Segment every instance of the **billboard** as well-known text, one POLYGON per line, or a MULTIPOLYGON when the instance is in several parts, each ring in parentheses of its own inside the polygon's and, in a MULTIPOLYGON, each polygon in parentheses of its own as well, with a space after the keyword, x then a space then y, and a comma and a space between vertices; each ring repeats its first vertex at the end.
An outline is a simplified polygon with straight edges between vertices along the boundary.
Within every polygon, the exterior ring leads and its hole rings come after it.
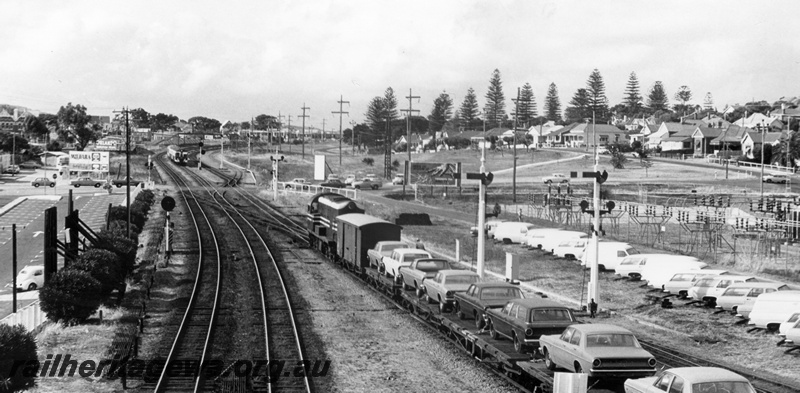
POLYGON ((105 151, 69 151, 69 164, 70 172, 109 172, 109 152, 105 151))
POLYGON ((315 155, 314 172, 314 180, 326 180, 325 174, 326 160, 326 155, 315 155))
POLYGON ((461 186, 461 163, 420 163, 411 161, 409 183, 422 184, 461 186))

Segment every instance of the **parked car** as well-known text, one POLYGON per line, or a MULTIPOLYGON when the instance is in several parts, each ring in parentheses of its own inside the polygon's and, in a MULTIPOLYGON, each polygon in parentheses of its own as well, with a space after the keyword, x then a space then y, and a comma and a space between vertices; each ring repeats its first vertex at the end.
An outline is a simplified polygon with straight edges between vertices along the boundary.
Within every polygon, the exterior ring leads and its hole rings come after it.
POLYGON ((600 242, 598 247, 599 253, 596 254, 596 247, 594 242, 590 240, 586 244, 586 248, 581 261, 582 266, 590 267, 596 255, 599 255, 598 262, 598 268, 600 271, 615 270, 619 263, 625 258, 631 255, 639 254, 639 251, 627 243, 621 242, 600 242))
POLYGON ((403 185, 404 183, 404 175, 402 174, 397 174, 393 177, 392 181, 392 185, 403 185))
POLYGON ((787 318, 787 320, 782 323, 779 327, 778 334, 785 334, 788 330, 793 328, 800 327, 800 309, 799 309, 787 318))
POLYGON ((662 276, 666 277, 671 274, 668 280, 662 284, 660 279, 655 275, 647 282, 655 288, 662 288, 665 293, 677 294, 679 298, 684 298, 688 297, 688 292, 695 282, 701 278, 705 277, 728 274, 727 270, 695 269, 688 269, 690 270, 676 272, 668 271, 662 276))
POLYGON ((383 275, 395 277, 395 281, 399 284, 399 271, 402 266, 410 266, 414 260, 422 258, 432 258, 432 255, 426 251, 414 248, 398 248, 393 251, 390 256, 384 257, 381 261, 383 275))
POLYGON ((78 188, 81 186, 93 186, 96 188, 100 188, 105 182, 101 180, 93 179, 89 177, 83 177, 71 181, 70 184, 76 188, 78 188))
POLYGON ((688 297, 703 302, 706 306, 711 307, 716 306, 716 301, 717 297, 722 295, 726 288, 735 283, 758 281, 755 277, 749 276, 725 275, 723 276, 717 276, 705 277, 695 282, 688 292, 688 297))
POLYGON ((561 231, 548 233, 541 239, 540 248, 543 252, 552 253, 556 247, 564 240, 571 239, 585 238, 584 239, 589 237, 585 232, 575 231, 565 231, 561 231))
POLYGON ((737 313, 741 313, 741 309, 748 304, 752 304, 752 309, 749 314, 749 320, 748 325, 754 325, 755 327, 762 328, 773 331, 778 331, 781 323, 785 322, 793 313, 800 309, 800 291, 794 290, 787 290, 760 295, 753 303, 747 302, 737 309, 737 313))
POLYGON ((737 307, 735 317, 745 320, 749 320, 749 316, 755 304, 756 299, 749 300, 737 307))
POLYGON ((782 338, 784 343, 791 345, 800 345, 800 321, 796 321, 795 324, 787 328, 784 333, 781 333, 782 338))
POLYGON ((579 238, 575 239, 568 239, 560 243, 553 251, 553 255, 559 257, 569 259, 578 259, 582 258, 586 245, 589 239, 587 238, 579 238))
POLYGON ((370 189, 374 190, 378 189, 382 187, 382 183, 376 179, 365 178, 361 180, 357 180, 352 183, 353 188, 358 189, 370 189))
POLYGON ((405 248, 414 248, 413 246, 405 242, 399 241, 380 241, 376 243, 375 247, 367 251, 367 256, 372 267, 379 268, 382 266, 382 261, 383 257, 391 256, 393 251, 396 249, 405 248))
POLYGON ((40 288, 44 285, 44 269, 43 265, 34 265, 32 266, 26 266, 21 270, 19 272, 16 278, 16 290, 34 290, 40 288))
POLYGON ((9 165, 9 166, 5 168, 3 172, 5 173, 12 174, 17 174, 20 172, 20 168, 19 165, 9 165))
POLYGON ((556 183, 568 183, 570 182, 570 178, 563 174, 556 173, 549 176, 542 177, 543 183, 547 184, 556 183))
POLYGON ((55 180, 50 179, 45 177, 38 177, 40 178, 35 178, 31 183, 31 185, 35 187, 44 186, 55 187, 56 183, 55 180))
POLYGON ((286 183, 285 188, 288 189, 298 189, 305 190, 309 188, 310 182, 304 178, 295 178, 290 181, 286 183))
POLYGON ((424 279, 434 278, 438 271, 451 269, 449 261, 445 259, 435 258, 422 258, 414 260, 408 267, 404 266, 399 269, 399 279, 404 289, 414 289, 418 297, 424 296, 424 292, 422 284, 424 279))
POLYGON ((528 231, 535 228, 534 224, 522 222, 503 222, 498 225, 493 235, 495 241, 499 241, 506 244, 517 243, 521 243, 525 237, 528 231))
MULTIPOLYGON (((124 186, 127 186, 127 179, 116 179, 112 180, 112 185, 118 188, 120 188, 124 186)), ((143 181, 131 179, 129 184, 133 187, 138 186, 143 181)))
POLYGON ((603 155, 609 155, 610 153, 610 152, 606 146, 597 146, 597 153, 603 155))
POLYGON ((474 318, 476 328, 481 329, 485 326, 485 313, 488 309, 501 308, 510 300, 517 299, 522 299, 525 297, 519 286, 501 282, 482 282, 471 285, 466 292, 456 293, 454 301, 456 313, 460 319, 465 319, 474 318))
POLYGON ((633 334, 627 329, 612 324, 575 324, 566 328, 561 335, 543 335, 540 339, 540 351, 545 360, 545 366, 552 371, 559 367, 578 373, 586 373, 590 377, 615 379, 620 378, 635 378, 651 376, 656 373, 656 359, 648 352, 642 348, 633 334))
POLYGON ((449 269, 437 272, 434 278, 424 280, 423 282, 426 300, 430 303, 434 302, 438 302, 440 312, 445 312, 448 307, 454 302, 454 295, 458 292, 465 292, 471 284, 479 282, 480 278, 477 273, 467 270, 453 270, 449 269))
POLYGON ((745 282, 743 283, 736 283, 729 286, 724 291, 716 300, 716 308, 729 311, 735 311, 737 307, 743 304, 750 299, 755 299, 761 295, 766 293, 770 293, 790 289, 788 285, 782 283, 764 282, 745 282))
MULTIPOLYGON (((492 237, 496 229, 499 224, 507 221, 500 219, 489 219, 491 220, 486 220, 484 224, 485 228, 486 236, 492 237)), ((478 226, 474 226, 470 228, 470 233, 473 237, 478 235, 478 226)))
POLYGON ((364 177, 365 179, 369 179, 371 181, 378 181, 379 179, 377 175, 373 173, 369 173, 371 174, 366 174, 364 177))
POLYGON ((780 174, 768 174, 763 176, 762 178, 762 182, 771 183, 777 183, 784 184, 790 181, 790 176, 787 174, 778 173, 780 174))
POLYGON ((624 382, 624 393, 661 393, 665 392, 676 393, 756 393, 755 389, 746 378, 726 369, 714 367, 680 367, 665 370, 658 376, 635 379, 629 379, 624 382))
POLYGON ((545 238, 559 232, 564 232, 560 229, 556 228, 536 228, 526 232, 525 237, 522 242, 525 246, 526 244, 529 249, 540 249, 543 243, 545 238))
POLYGON ((338 188, 345 188, 346 184, 341 180, 337 178, 333 178, 335 179, 330 179, 325 182, 324 182, 319 185, 323 187, 338 188))
POLYGON ((576 322, 575 318, 569 308, 551 300, 539 298, 530 298, 528 299, 518 299, 509 301, 503 308, 486 310, 486 314, 490 335, 493 339, 506 338, 512 340, 515 350, 520 353, 524 352, 526 348, 539 348, 539 340, 542 335, 555 334, 560 334, 569 326, 576 322))
POLYGON ((355 182, 356 176, 353 174, 349 174, 347 175, 346 176, 344 182, 347 185, 351 185, 354 180, 355 182))
POLYGON ((621 261, 615 270, 616 275, 634 280, 641 279, 643 270, 648 266, 654 267, 658 265, 662 266, 689 265, 694 265, 697 269, 701 269, 707 267, 706 263, 699 261, 696 257, 670 254, 636 254, 625 258, 621 261))
POLYGON ((329 174, 326 179, 327 181, 336 180, 341 180, 338 174, 329 174))

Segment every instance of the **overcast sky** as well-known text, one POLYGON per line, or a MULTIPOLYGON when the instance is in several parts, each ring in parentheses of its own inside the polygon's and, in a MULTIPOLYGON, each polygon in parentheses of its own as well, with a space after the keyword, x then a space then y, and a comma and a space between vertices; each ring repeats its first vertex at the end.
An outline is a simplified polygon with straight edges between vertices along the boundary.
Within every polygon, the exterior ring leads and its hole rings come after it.
POLYGON ((526 81, 532 85, 540 114, 550 82, 557 84, 563 110, 595 67, 602 73, 611 106, 620 102, 631 71, 637 72, 643 96, 657 80, 662 81, 673 105, 673 95, 682 84, 691 87, 694 104, 702 104, 705 93, 710 91, 718 108, 759 98, 772 102, 783 96, 800 95, 800 46, 797 17, 800 5, 797 1, 446 1, 297 1, 68 1, 3 1, 4 20, 0 27, 0 103, 13 104, 53 113, 68 102, 83 104, 91 114, 106 115, 125 106, 178 115, 182 120, 197 115, 239 122, 260 114, 292 115, 292 124, 298 124, 303 104, 311 109, 306 124, 338 129, 337 105, 340 95, 351 104, 345 107, 344 126, 363 121, 369 100, 392 86, 402 108, 407 108, 409 88, 422 99, 412 104, 428 116, 434 99, 445 90, 459 107, 468 88, 474 87, 482 109, 492 70, 500 70, 509 113, 513 109, 510 99, 526 81))

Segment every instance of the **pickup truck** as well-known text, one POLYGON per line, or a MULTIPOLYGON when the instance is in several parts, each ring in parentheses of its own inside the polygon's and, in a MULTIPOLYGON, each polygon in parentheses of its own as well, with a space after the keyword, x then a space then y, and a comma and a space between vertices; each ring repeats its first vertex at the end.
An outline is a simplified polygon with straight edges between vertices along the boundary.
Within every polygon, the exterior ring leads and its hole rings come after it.
POLYGON ((416 259, 425 258, 432 258, 432 255, 426 251, 414 248, 399 248, 394 250, 390 256, 383 257, 381 263, 383 266, 383 271, 386 276, 391 276, 395 277, 395 282, 400 283, 399 278, 399 272, 400 268, 410 266, 416 259))
POLYGON ((433 278, 439 270, 451 269, 450 264, 446 259, 432 258, 420 258, 412 262, 410 266, 406 267, 401 267, 399 273, 403 289, 415 289, 418 297, 421 297, 424 293, 422 285, 423 280, 427 278, 433 278))
POLYGON ((394 250, 400 248, 412 248, 413 246, 405 242, 399 241, 379 241, 373 249, 369 249, 367 252, 368 259, 371 267, 380 268, 383 257, 387 257, 391 255, 394 250))

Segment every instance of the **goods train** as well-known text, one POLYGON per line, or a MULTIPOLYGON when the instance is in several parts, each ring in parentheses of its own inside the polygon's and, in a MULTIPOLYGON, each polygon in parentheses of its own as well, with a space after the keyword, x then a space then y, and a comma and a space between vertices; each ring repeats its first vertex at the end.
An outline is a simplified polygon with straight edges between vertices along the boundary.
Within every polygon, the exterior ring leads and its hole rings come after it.
POLYGON ((180 165, 186 165, 188 160, 189 153, 184 149, 176 145, 170 145, 167 150, 167 154, 170 159, 174 162, 180 165))
POLYGON ((308 207, 307 224, 307 230, 310 244, 328 257, 333 259, 338 260, 336 250, 337 239, 336 236, 339 223, 338 217, 347 214, 363 214, 365 210, 359 208, 353 200, 339 194, 327 192, 323 192, 314 196, 309 203, 308 207))

